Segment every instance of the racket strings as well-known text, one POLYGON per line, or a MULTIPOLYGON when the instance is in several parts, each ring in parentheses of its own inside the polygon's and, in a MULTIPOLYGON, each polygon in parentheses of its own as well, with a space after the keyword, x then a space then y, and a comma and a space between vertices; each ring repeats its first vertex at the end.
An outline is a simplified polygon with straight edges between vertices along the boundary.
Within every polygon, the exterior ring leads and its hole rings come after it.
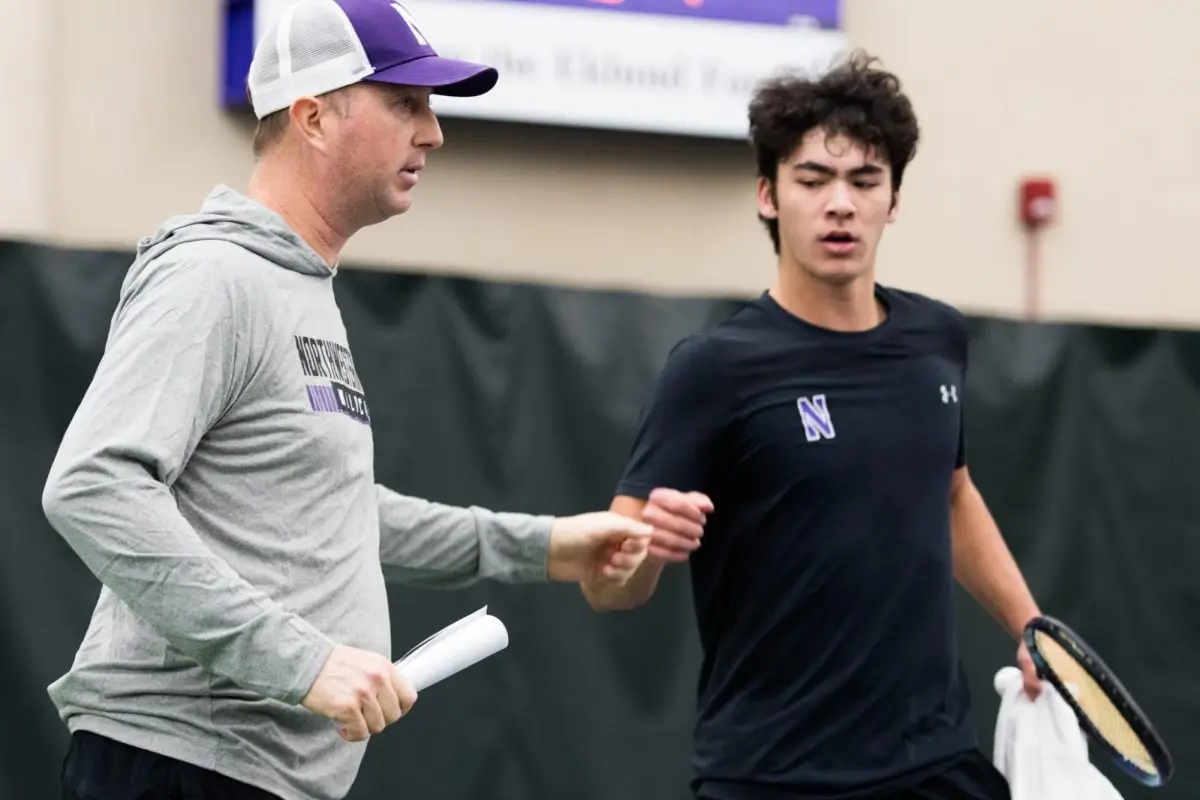
POLYGON ((1039 631, 1035 633, 1037 648, 1051 669, 1067 687, 1076 689, 1075 700, 1102 737, 1108 741, 1121 755, 1149 774, 1158 774, 1159 770, 1140 737, 1098 683, 1088 673, 1071 653, 1054 639, 1039 631))

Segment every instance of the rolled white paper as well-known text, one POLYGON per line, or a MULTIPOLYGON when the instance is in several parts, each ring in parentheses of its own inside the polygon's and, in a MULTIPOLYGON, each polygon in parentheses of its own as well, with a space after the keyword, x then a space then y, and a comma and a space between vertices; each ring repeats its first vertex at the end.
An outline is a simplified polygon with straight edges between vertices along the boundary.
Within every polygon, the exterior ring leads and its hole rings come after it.
POLYGON ((394 665, 412 682, 418 693, 506 648, 509 640, 506 626, 497 618, 486 614, 486 607, 448 627, 416 647, 394 665))

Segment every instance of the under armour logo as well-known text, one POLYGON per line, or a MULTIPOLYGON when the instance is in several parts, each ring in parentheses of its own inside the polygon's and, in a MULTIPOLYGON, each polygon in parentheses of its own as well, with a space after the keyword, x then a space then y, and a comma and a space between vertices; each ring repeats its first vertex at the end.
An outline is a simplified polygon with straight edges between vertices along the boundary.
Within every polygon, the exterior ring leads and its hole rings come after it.
POLYGON ((952 385, 941 385, 940 390, 943 404, 958 403, 958 398, 956 386, 952 385))

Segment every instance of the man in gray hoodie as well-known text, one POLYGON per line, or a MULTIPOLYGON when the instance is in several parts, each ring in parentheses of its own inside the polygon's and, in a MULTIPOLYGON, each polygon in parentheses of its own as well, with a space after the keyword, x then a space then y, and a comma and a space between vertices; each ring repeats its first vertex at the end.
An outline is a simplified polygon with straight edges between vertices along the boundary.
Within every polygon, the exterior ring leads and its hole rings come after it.
POLYGON ((428 153, 443 143, 429 94, 479 95, 496 83, 496 70, 438 57, 402 6, 377 0, 300 0, 263 37, 251 69, 250 90, 260 125, 255 145, 259 160, 245 195, 220 185, 196 214, 172 218, 139 245, 113 317, 105 353, 62 442, 46 484, 42 504, 51 523, 103 584, 89 627, 71 669, 48 689, 72 736, 62 776, 67 798, 118 800, 139 797, 330 799, 344 797, 356 777, 368 738, 400 718, 417 699, 411 684, 392 667, 385 574, 416 585, 454 587, 488 578, 508 582, 626 580, 641 562, 655 528, 698 540, 710 505, 705 497, 660 490, 639 522, 606 511, 561 518, 453 507, 399 494, 375 483, 370 410, 332 290, 340 252, 354 232, 405 212, 428 153))

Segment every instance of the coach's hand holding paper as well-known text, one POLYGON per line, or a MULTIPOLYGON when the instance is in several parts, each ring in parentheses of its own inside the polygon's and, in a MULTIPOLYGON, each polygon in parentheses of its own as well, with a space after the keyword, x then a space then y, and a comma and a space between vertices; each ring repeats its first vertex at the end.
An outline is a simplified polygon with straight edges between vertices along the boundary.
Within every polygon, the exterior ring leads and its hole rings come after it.
POLYGON ((339 733, 346 741, 359 742, 379 733, 409 712, 417 698, 416 691, 403 674, 397 674, 387 658, 376 653, 339 645, 332 651, 302 703, 309 710, 335 721, 339 733))
POLYGON ((486 606, 447 627, 420 643, 395 663, 395 667, 412 683, 417 693, 506 648, 508 644, 508 631, 500 620, 487 614, 486 606))

